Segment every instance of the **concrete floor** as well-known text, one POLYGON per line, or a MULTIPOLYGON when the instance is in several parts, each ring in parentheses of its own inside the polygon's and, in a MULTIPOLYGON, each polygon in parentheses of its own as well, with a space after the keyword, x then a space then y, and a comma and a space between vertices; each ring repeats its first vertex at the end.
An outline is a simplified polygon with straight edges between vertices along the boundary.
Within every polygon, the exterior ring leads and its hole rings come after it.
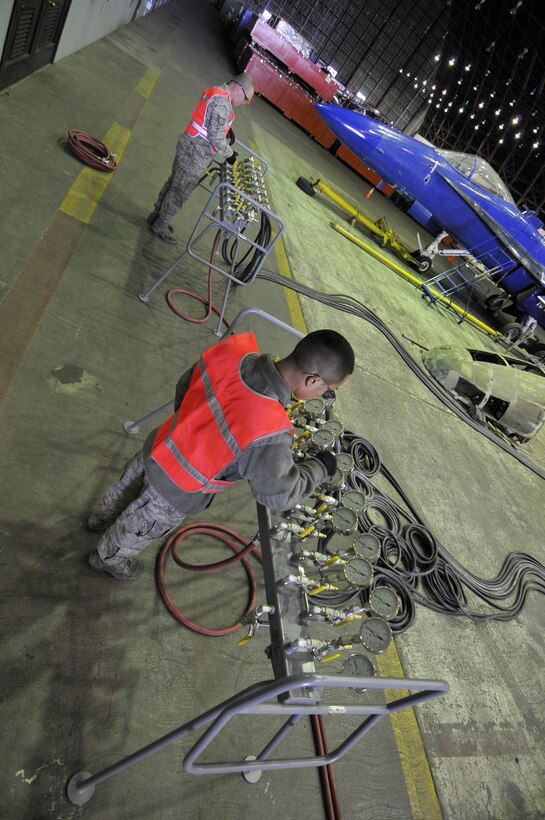
MULTIPOLYGON (((165 286, 145 306, 135 298, 175 258, 176 250, 152 237, 144 220, 170 168, 176 140, 203 86, 231 76, 233 68, 214 5, 179 0, 23 81, 0 95, 2 135, 1 234, 2 416, 0 458, 4 480, 0 559, 2 564, 1 817, 120 819, 321 817, 323 813, 315 770, 275 772, 251 787, 239 775, 195 777, 182 773, 181 760, 196 738, 187 738, 99 786, 91 801, 79 809, 66 802, 63 785, 75 770, 99 771, 250 684, 270 677, 264 630, 245 648, 237 648, 237 636, 213 640, 186 631, 169 616, 154 587, 154 548, 145 551, 146 576, 126 586, 92 572, 84 563, 97 538, 83 528, 84 515, 145 437, 127 438, 120 425, 171 399, 176 378, 214 338, 213 325, 189 325, 176 318, 164 302, 165 286), (74 195, 86 184, 81 165, 62 149, 67 128, 78 128, 103 138, 118 153, 119 169, 112 177, 85 173, 92 183, 83 202, 74 195)), ((451 693, 416 710, 421 734, 408 724, 382 723, 334 768, 345 818, 536 818, 545 816, 545 759, 543 598, 530 593, 522 614, 512 622, 479 624, 418 609, 416 622, 381 660, 381 674, 392 674, 400 657, 406 677, 448 680, 451 693)), ((306 328, 336 327, 351 339, 357 354, 357 371, 338 396, 337 415, 348 428, 370 440, 444 546, 474 573, 490 578, 510 551, 526 551, 545 563, 543 481, 450 413, 412 374, 381 334, 365 322, 302 296, 299 316, 291 294, 263 281, 234 291, 227 316, 251 304, 306 328)), ((353 294, 379 315, 399 338, 404 334, 426 346, 444 344, 492 346, 482 334, 439 309, 427 307, 414 287, 328 228, 333 213, 323 198, 309 198, 293 184, 298 176, 319 176, 360 206, 367 185, 263 101, 257 99, 237 116, 236 135, 270 161, 268 187, 274 210, 285 222, 284 248, 293 278, 322 292, 353 294)), ((220 576, 171 582, 189 615, 215 628, 237 620, 245 602, 245 580, 236 566, 220 576)), ((256 531, 255 509, 246 486, 236 486, 200 518, 225 523, 248 537, 256 531)), ((270 736, 270 724, 244 718, 218 741, 215 758, 258 751, 270 736)), ((414 246, 417 226, 376 193, 364 206, 372 218, 383 214, 408 244, 414 246)), ((283 356, 291 347, 291 336, 257 321, 253 325, 262 348, 283 356)), ((205 202, 198 191, 174 222, 182 249, 205 202)), ((169 285, 206 293, 206 273, 192 262, 176 271, 169 285)), ((311 751, 310 731, 303 726, 290 740, 291 753, 311 751)), ((524 450, 545 467, 544 430, 524 450)), ((198 545, 201 558, 215 561, 223 554, 209 545, 198 545)), ((269 259, 269 268, 287 271, 282 255, 269 259)), ((215 299, 220 299, 223 283, 215 282, 215 299)))

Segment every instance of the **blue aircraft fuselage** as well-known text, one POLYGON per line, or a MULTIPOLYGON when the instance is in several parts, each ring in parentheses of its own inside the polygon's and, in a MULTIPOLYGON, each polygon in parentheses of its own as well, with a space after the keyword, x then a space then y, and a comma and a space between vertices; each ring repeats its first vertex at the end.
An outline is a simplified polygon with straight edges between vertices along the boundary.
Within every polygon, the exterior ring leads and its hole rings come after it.
POLYGON ((318 104, 316 108, 328 126, 347 148, 407 198, 418 201, 432 216, 433 220, 491 271, 497 273, 504 288, 514 296, 519 295, 517 306, 521 313, 531 315, 545 327, 545 314, 536 296, 545 296, 545 240, 539 231, 544 226, 533 212, 519 210, 514 203, 476 183, 471 171, 465 175, 434 147, 406 135, 381 122, 349 109, 327 104, 318 104))

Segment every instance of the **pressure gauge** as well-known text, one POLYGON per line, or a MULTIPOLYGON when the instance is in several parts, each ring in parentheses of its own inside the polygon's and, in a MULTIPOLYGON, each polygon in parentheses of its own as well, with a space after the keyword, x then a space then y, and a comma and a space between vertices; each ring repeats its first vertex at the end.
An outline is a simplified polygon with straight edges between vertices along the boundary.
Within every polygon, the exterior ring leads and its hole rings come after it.
POLYGON ((381 549, 381 543, 379 538, 372 533, 359 533, 354 539, 352 543, 352 548, 358 556, 365 559, 371 563, 373 563, 377 561, 380 555, 381 549))
MULTIPOLYGON (((376 677, 376 670, 372 660, 368 657, 360 653, 353 653, 346 658, 341 669, 342 674, 362 678, 376 677)), ((354 690, 352 691, 361 692, 367 691, 363 688, 350 687, 354 690)))
POLYGON ((311 440, 312 444, 320 449, 325 449, 332 446, 335 440, 335 438, 332 432, 324 427, 322 427, 311 435, 311 440))
POLYGON ((369 594, 369 604, 373 613, 388 621, 395 617, 399 612, 401 605, 401 599, 393 587, 381 584, 375 587, 369 594))
POLYGON ((335 439, 337 439, 341 436, 344 431, 343 426, 339 420, 331 419, 326 421, 322 427, 322 429, 327 429, 333 433, 335 439))
POLYGON ((303 411, 307 417, 312 418, 316 418, 324 414, 325 408, 325 401, 320 397, 310 399, 304 402, 303 411))
POLYGON ((343 494, 341 498, 341 505, 354 511, 358 515, 360 514, 365 506, 366 502, 365 496, 360 492, 351 490, 343 494))
POLYGON ((348 453, 342 452, 337 454, 336 458, 338 467, 343 473, 348 474, 353 470, 355 465, 353 457, 348 453))
POLYGON ((373 654, 381 654, 386 651, 392 639, 392 635, 390 627, 386 621, 379 617, 373 616, 364 621, 360 628, 360 639, 364 649, 373 654))
POLYGON ((373 568, 369 562, 362 558, 357 557, 347 562, 344 567, 344 576, 351 586, 358 588, 367 588, 371 583, 373 576, 373 568))
POLYGON ((324 486, 331 491, 339 490, 344 486, 345 482, 345 476, 344 472, 337 468, 333 476, 328 479, 324 486))
POLYGON ((331 513, 331 522, 335 531, 343 535, 348 535, 354 532, 357 528, 358 521, 355 513, 351 510, 345 507, 340 506, 331 513))

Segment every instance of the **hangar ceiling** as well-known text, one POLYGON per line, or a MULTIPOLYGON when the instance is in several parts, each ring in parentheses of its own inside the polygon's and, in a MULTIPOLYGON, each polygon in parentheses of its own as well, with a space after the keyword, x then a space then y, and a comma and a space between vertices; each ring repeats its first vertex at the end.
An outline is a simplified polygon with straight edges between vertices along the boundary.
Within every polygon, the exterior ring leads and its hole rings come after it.
POLYGON ((336 73, 336 79, 346 87, 342 105, 355 104, 377 110, 386 121, 411 134, 418 132, 438 147, 478 154, 489 161, 507 183, 517 203, 545 213, 545 186, 543 134, 545 127, 545 105, 542 98, 545 85, 545 24, 536 17, 528 0, 379 0, 250 0, 244 5, 253 11, 283 18, 311 45, 313 58, 336 73))

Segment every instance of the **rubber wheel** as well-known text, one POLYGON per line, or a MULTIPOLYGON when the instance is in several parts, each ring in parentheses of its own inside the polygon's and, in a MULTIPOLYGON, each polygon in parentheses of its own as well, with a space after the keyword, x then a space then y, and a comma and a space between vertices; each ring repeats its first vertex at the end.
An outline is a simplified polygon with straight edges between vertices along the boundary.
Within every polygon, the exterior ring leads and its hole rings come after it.
POLYGON ((517 341, 521 338, 522 332, 522 327, 518 322, 514 322, 506 324, 502 329, 501 333, 508 341, 512 343, 517 341))
POLYGON ((428 258, 422 258, 417 267, 418 271, 421 273, 425 273, 431 269, 432 265, 432 261, 428 258))
POLYGON ((296 182, 297 187, 298 187, 304 192, 308 195, 313 197, 316 193, 315 189, 309 181, 303 177, 299 177, 296 182))

